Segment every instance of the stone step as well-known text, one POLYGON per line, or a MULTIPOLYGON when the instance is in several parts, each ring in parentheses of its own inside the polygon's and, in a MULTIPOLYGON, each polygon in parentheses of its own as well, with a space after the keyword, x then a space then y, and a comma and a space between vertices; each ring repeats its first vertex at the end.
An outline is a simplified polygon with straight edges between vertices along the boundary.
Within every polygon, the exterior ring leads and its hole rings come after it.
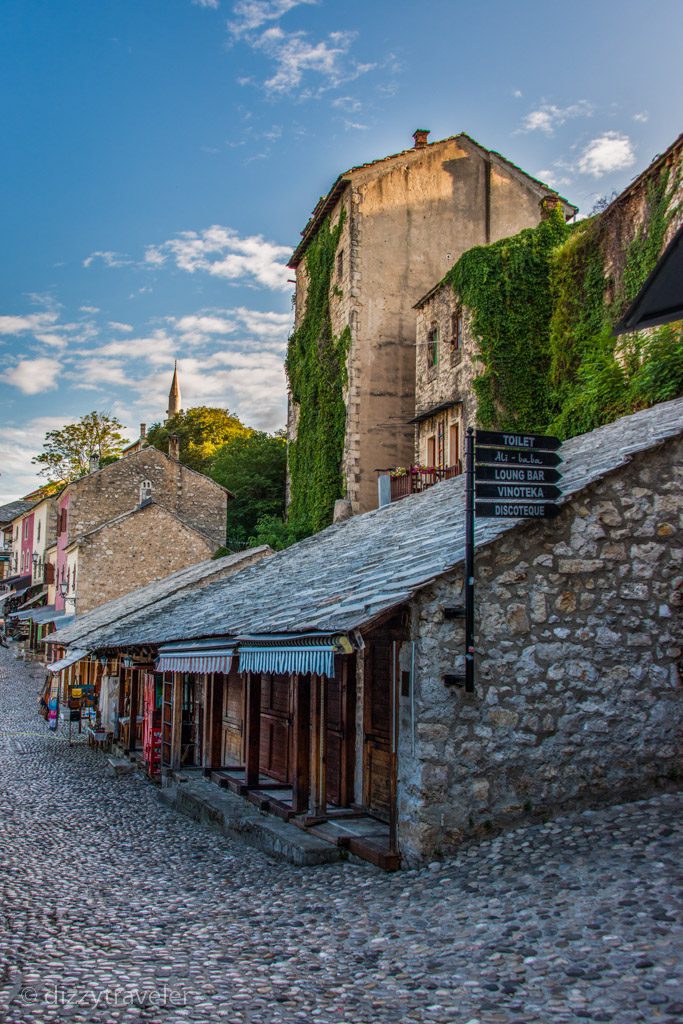
POLYGON ((304 831, 273 816, 264 814, 244 799, 206 780, 192 780, 177 786, 168 786, 161 789, 158 795, 161 801, 197 821, 215 828, 223 834, 235 837, 271 856, 298 866, 317 866, 338 861, 345 855, 338 847, 304 831))
POLYGON ((110 775, 119 776, 131 775, 134 772, 136 767, 135 763, 125 759, 111 756, 107 758, 107 770, 110 775))

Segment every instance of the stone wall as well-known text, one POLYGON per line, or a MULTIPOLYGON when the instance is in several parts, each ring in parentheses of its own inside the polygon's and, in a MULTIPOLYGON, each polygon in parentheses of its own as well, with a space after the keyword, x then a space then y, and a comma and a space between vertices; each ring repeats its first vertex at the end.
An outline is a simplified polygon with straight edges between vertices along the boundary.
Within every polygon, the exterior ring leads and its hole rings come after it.
POLYGON ((140 488, 143 481, 149 480, 152 485, 150 497, 172 511, 188 525, 205 533, 213 551, 225 543, 227 519, 227 495, 224 489, 207 477, 186 467, 150 446, 142 449, 78 480, 67 489, 70 496, 68 526, 69 542, 106 522, 139 506, 141 495, 140 488))
MULTIPOLYGON (((438 418, 443 419, 447 438, 451 424, 458 424, 460 439, 459 460, 464 461, 464 439, 466 426, 476 426, 477 404, 472 382, 481 373, 481 364, 476 357, 478 345, 470 330, 471 315, 465 307, 461 307, 451 286, 445 283, 435 290, 417 309, 416 340, 416 416, 445 402, 456 401, 460 403, 434 417, 418 422, 415 431, 415 462, 428 466, 427 438, 435 433, 438 418), (452 317, 460 308, 463 314, 463 338, 460 351, 451 351, 452 317), (438 331, 438 361, 436 366, 431 365, 428 356, 428 334, 435 325, 438 331)), ((456 465, 450 448, 447 452, 445 465, 456 465)))
POLYGON ((208 540, 158 505, 150 504, 132 515, 105 526, 84 539, 78 546, 77 614, 81 615, 93 608, 163 577, 173 572, 211 557, 214 550, 208 540))
POLYGON ((556 812, 576 804, 634 795, 679 776, 683 746, 683 707, 681 681, 683 556, 681 510, 683 443, 680 439, 635 457, 632 463, 573 498, 554 522, 522 524, 476 554, 477 680, 473 696, 443 684, 444 675, 462 669, 463 620, 444 622, 443 607, 462 603, 462 577, 456 571, 427 589, 412 605, 412 634, 415 642, 414 733, 409 700, 402 701, 399 759, 399 811, 401 848, 409 863, 449 853, 467 837, 483 834, 524 818, 556 812))

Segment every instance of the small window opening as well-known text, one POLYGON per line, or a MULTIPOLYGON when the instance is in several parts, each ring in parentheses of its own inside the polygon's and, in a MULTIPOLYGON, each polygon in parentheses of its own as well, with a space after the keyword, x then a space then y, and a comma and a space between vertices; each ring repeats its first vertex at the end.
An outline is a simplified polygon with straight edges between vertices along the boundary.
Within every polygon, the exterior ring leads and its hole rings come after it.
POLYGON ((452 315, 451 320, 451 353, 455 355, 462 351, 463 341, 463 330, 464 330, 462 309, 458 308, 452 315))
POLYGON ((437 325, 433 325, 430 329, 427 336, 427 345, 428 367, 436 367, 438 364, 438 329, 437 325))
POLYGON ((149 480, 143 480, 140 485, 140 504, 141 504, 151 498, 152 492, 152 482, 149 480))

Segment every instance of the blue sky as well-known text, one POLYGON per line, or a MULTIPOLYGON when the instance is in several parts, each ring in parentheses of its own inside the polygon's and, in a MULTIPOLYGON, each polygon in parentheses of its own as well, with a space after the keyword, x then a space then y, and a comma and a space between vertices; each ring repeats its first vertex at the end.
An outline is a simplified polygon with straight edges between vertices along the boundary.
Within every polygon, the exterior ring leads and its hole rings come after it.
POLYGON ((344 168, 407 148, 415 127, 430 128, 432 141, 462 130, 544 179, 588 213, 598 198, 621 189, 681 131, 680 44, 683 16, 681 0, 579 0, 571 5, 523 0, 100 0, 3 0, 0 15, 0 101, 2 136, 0 327, 0 502, 24 493, 38 481, 30 462, 46 431, 96 408, 117 414, 135 437, 138 422, 162 419, 174 358, 179 361, 184 407, 202 403, 227 405, 251 425, 274 430, 285 421, 286 395, 282 363, 291 321, 291 287, 285 261, 318 198, 344 168))

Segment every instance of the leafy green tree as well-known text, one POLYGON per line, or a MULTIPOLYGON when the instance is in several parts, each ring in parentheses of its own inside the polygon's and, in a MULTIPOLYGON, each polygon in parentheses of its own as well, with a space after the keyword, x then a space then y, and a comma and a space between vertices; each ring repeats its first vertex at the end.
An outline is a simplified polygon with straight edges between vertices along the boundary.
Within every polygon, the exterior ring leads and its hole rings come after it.
POLYGON ((244 426, 240 419, 225 409, 205 406, 199 406, 181 412, 166 423, 155 423, 147 433, 147 441, 160 450, 168 453, 169 437, 174 434, 178 435, 180 448, 180 461, 191 468, 206 473, 216 453, 222 446, 238 437, 248 436, 251 432, 250 428, 244 426))
POLYGON ((253 547, 266 544, 275 550, 281 550, 288 547, 301 538, 297 537, 293 530, 283 518, 278 516, 268 515, 260 518, 256 525, 254 533, 248 540, 248 546, 253 547))
POLYGON ((254 532, 258 521, 264 517, 280 518, 283 514, 285 502, 286 462, 286 440, 282 434, 271 435, 260 431, 253 431, 234 437, 217 451, 210 467, 209 474, 214 480, 230 490, 235 496, 228 509, 228 544, 234 549, 244 546, 254 532))
POLYGON ((49 481, 66 483, 85 475, 89 470, 90 457, 94 454, 101 460, 119 456, 126 443, 126 439, 121 432, 123 426, 119 420, 103 412, 94 411, 83 416, 77 423, 69 424, 60 429, 47 432, 43 445, 44 451, 31 460, 39 465, 41 474, 47 477, 49 481))

